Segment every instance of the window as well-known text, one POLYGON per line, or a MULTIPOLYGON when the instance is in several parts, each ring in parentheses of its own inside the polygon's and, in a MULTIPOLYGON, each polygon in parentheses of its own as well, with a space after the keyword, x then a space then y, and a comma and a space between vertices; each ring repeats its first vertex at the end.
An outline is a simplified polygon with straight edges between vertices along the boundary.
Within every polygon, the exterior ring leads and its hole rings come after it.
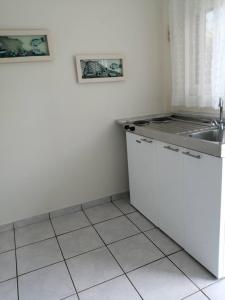
POLYGON ((172 105, 176 105, 198 107, 216 107, 218 102, 218 97, 225 97, 225 0, 220 0, 216 1, 210 0, 170 0, 170 7, 171 47, 172 59, 173 91, 172 105))

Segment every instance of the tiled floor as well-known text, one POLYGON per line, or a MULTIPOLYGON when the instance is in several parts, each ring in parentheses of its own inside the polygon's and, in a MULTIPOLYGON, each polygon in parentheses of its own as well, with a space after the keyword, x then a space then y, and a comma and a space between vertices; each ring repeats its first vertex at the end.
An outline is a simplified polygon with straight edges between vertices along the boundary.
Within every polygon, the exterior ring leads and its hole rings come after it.
POLYGON ((35 224, 14 228, 13 230, 0 233, 0 300, 120 300, 179 300, 183 299, 192 300, 225 300, 225 280, 217 280, 167 236, 146 219, 130 205, 128 200, 123 199, 107 203, 69 214, 52 218, 35 224))

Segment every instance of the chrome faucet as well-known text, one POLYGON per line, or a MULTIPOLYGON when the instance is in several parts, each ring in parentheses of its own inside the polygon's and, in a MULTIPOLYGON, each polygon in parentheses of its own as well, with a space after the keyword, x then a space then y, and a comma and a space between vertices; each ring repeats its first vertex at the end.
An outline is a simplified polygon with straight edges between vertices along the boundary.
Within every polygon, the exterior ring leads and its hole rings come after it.
POLYGON ((219 98, 219 104, 218 106, 220 109, 219 121, 215 120, 212 121, 212 124, 216 125, 222 132, 224 128, 223 113, 223 99, 221 98, 219 98))
POLYGON ((223 121, 223 100, 221 97, 219 100, 220 115, 219 124, 221 129, 223 129, 224 126, 223 121))

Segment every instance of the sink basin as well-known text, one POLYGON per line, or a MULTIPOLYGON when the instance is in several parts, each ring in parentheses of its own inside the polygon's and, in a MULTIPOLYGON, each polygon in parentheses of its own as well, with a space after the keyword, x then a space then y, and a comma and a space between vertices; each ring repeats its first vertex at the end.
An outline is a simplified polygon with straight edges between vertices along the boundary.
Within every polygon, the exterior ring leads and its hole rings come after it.
POLYGON ((201 139, 213 142, 222 142, 223 138, 223 131, 222 131, 218 129, 214 129, 212 130, 206 131, 194 133, 190 134, 189 136, 194 138, 201 139))
POLYGON ((153 119, 149 121, 152 123, 164 123, 170 121, 171 121, 171 117, 158 117, 157 118, 153 118, 153 119))
POLYGON ((133 121, 132 123, 137 126, 143 126, 147 125, 151 123, 165 123, 172 120, 171 119, 170 117, 156 117, 158 118, 149 119, 151 120, 146 119, 133 121))

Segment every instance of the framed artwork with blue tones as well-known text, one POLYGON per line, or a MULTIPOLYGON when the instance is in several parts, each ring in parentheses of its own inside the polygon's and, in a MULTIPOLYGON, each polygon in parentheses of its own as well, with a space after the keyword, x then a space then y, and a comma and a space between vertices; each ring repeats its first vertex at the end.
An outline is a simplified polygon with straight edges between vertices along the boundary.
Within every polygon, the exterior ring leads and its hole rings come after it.
POLYGON ((51 46, 50 35, 47 30, 0 30, 0 63, 22 62, 41 61, 47 61, 52 59, 52 51, 51 46))
POLYGON ((102 82, 117 81, 125 80, 125 59, 123 55, 117 54, 94 54, 88 55, 76 55, 76 64, 78 79, 78 83, 91 83, 102 82))

